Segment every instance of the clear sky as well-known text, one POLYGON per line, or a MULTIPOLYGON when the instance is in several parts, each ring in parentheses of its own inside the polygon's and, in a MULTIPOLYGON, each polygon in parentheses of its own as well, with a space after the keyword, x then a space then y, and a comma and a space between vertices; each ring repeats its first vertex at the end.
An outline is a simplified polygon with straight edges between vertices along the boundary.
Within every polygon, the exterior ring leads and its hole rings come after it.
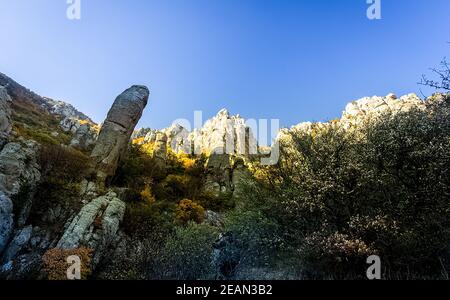
POLYGON ((247 118, 280 118, 282 126, 290 126, 303 121, 320 121, 339 117, 347 102, 365 96, 421 92, 417 82, 429 68, 437 65, 443 57, 450 54, 450 0, 382 0, 382 20, 369 21, 366 16, 367 0, 115 0, 81 0, 81 21, 71 21, 66 18, 67 0, 0 0, 0 71, 41 95, 64 100, 71 103, 97 121, 102 121, 116 96, 132 84, 144 84, 150 87, 152 95, 140 126, 163 128, 179 118, 193 119, 193 110, 202 110, 207 119, 224 107, 247 118))

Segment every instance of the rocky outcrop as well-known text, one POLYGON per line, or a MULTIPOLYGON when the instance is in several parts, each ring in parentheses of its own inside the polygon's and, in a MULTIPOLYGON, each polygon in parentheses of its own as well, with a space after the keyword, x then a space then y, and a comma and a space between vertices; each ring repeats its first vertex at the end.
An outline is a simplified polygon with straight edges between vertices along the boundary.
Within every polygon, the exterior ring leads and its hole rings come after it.
POLYGON ((17 142, 7 144, 0 153, 0 190, 8 197, 13 198, 17 198, 17 202, 15 209, 20 214, 16 216, 16 221, 20 227, 26 222, 32 202, 34 191, 41 177, 37 160, 37 154, 39 150, 39 145, 32 141, 21 140, 17 142))
POLYGON ((113 244, 117 241, 117 234, 119 230, 119 226, 124 216, 126 205, 117 196, 114 192, 110 192, 105 195, 97 198, 86 204, 70 223, 64 233, 62 237, 57 244, 56 248, 67 249, 73 249, 81 247, 91 248, 95 250, 94 257, 94 262, 98 263, 101 259, 105 251, 113 244))
POLYGON ((133 86, 117 97, 109 112, 100 132, 96 145, 91 155, 96 163, 97 176, 99 183, 104 183, 109 177, 113 176, 120 160, 127 148, 132 134, 136 125, 141 117, 144 109, 146 107, 149 95, 149 91, 147 87, 141 86, 133 86))
POLYGON ((399 98, 393 94, 390 94, 384 97, 366 97, 350 103, 347 106, 340 121, 344 126, 348 127, 353 124, 357 124, 366 119, 364 118, 377 116, 383 113, 389 112, 390 113, 396 113, 410 110, 414 108, 418 108, 420 109, 425 107, 425 102, 420 99, 417 95, 413 94, 406 95, 399 98))
POLYGON ((96 140, 98 136, 97 125, 89 124, 90 123, 86 123, 81 125, 80 125, 75 132, 72 139, 70 143, 70 146, 79 148, 84 149, 88 149, 95 145, 96 140))
POLYGON ((246 124, 245 120, 238 115, 236 116, 231 116, 227 110, 223 109, 214 117, 206 122, 200 130, 194 130, 189 136, 189 138, 192 142, 194 150, 196 154, 206 153, 217 154, 244 155, 258 154, 258 144, 251 130, 246 124))
POLYGON ((0 151, 6 143, 12 127, 11 115, 11 111, 10 104, 12 100, 11 99, 7 92, 6 88, 2 86, 0 86, 0 151))
POLYGON ((12 240, 9 245, 3 256, 2 260, 5 262, 10 262, 22 249, 29 241, 31 237, 33 229, 32 226, 27 226, 17 232, 12 240))
POLYGON ((19 227, 24 226, 29 215, 36 186, 40 180, 40 174, 36 156, 39 148, 35 142, 22 140, 20 141, 6 144, 0 153, 0 254, 7 247, 15 224, 19 227), (17 215, 13 215, 14 210, 17 215))
POLYGON ((2 192, 0 190, 0 254, 2 253, 9 241, 13 228, 13 207, 11 199, 2 192))
POLYGON ((82 113, 70 104, 67 103, 63 101, 51 99, 51 98, 44 97, 43 99, 45 100, 47 109, 51 114, 58 115, 62 117, 64 119, 72 119, 84 121, 91 123, 94 123, 88 116, 82 113))
POLYGON ((222 109, 218 114, 206 122, 203 127, 199 129, 195 129, 191 132, 179 124, 175 124, 159 131, 151 129, 141 129, 135 132, 134 137, 139 138, 144 137, 143 143, 155 143, 158 133, 164 133, 167 137, 167 144, 175 153, 198 154, 218 154, 241 155, 247 155, 258 154, 258 143, 250 127, 246 124, 245 120, 238 115, 232 116, 226 109, 222 109))
MULTIPOLYGON (((426 105, 429 101, 423 101, 415 94, 406 95, 399 98, 393 94, 389 94, 384 97, 373 96, 375 97, 366 97, 349 103, 346 107, 340 119, 329 122, 317 123, 307 122, 301 123, 290 128, 281 130, 277 140, 282 141, 288 141, 290 133, 301 132, 311 133, 314 130, 321 130, 333 125, 334 124, 338 124, 342 125, 344 129, 349 129, 352 127, 360 125, 369 118, 376 118, 386 113, 394 114, 411 110, 412 109, 425 109, 426 105)), ((437 96, 434 96, 429 99, 432 99, 437 96)))
POLYGON ((167 157, 167 139, 168 141, 166 134, 162 133, 158 133, 156 137, 154 149, 153 153, 153 157, 157 159, 158 160, 165 161, 167 157))

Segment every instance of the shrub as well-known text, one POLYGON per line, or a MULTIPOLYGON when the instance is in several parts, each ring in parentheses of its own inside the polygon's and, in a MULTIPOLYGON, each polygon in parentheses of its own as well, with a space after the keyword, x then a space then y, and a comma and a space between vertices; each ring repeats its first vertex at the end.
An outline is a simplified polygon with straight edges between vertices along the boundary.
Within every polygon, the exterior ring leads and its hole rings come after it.
POLYGON ((191 223, 186 227, 179 227, 175 230, 174 234, 170 236, 158 259, 158 265, 155 269, 159 271, 159 279, 183 280, 197 280, 214 279, 216 273, 212 261, 213 244, 218 235, 217 229, 208 225, 191 223))
POLYGON ((142 187, 150 181, 153 177, 157 177, 154 160, 149 155, 142 151, 142 148, 136 145, 131 145, 128 150, 126 154, 119 165, 115 176, 112 181, 112 185, 130 188, 140 192, 142 187))
POLYGON ((142 201, 147 203, 152 204, 156 202, 156 200, 154 196, 153 195, 151 188, 149 184, 146 184, 144 190, 142 190, 140 194, 142 201))
POLYGON ((420 276, 440 276, 441 272, 448 272, 449 266, 445 265, 450 253, 450 227, 448 222, 450 182, 450 120, 448 102, 427 102, 427 110, 415 110, 394 114, 386 114, 346 130, 338 123, 323 127, 316 127, 310 132, 298 130, 281 144, 281 157, 278 165, 259 173, 265 175, 266 199, 262 203, 255 193, 247 193, 249 202, 258 202, 282 228, 284 242, 299 259, 298 268, 306 269, 311 276, 343 278, 349 274, 363 274, 367 267, 365 260, 369 253, 381 255, 386 273, 398 274, 401 279, 413 274, 420 276))
POLYGON ((157 202, 153 203, 149 202, 140 201, 138 202, 133 202, 127 203, 126 211, 122 225, 125 233, 132 237, 141 238, 146 238, 148 235, 153 234, 157 231, 166 234, 170 233, 173 227, 173 208, 162 202, 157 202))
POLYGON ((176 220, 177 222, 182 224, 186 224, 189 222, 195 222, 199 224, 203 222, 205 214, 205 211, 203 207, 189 199, 184 199, 177 205, 175 213, 176 215, 176 220))
MULTIPOLYGON (((80 183, 82 179, 91 176, 92 170, 91 160, 86 155, 79 151, 65 146, 55 145, 42 145, 39 158, 39 162, 42 178, 37 188, 31 211, 30 220, 40 224, 42 221, 42 216, 49 212, 50 208, 54 209, 59 206, 69 213, 76 211, 81 207, 81 200, 79 196, 80 190, 80 183)), ((54 220, 56 225, 63 226, 58 220, 54 220)))
POLYGON ((92 172, 92 164, 89 157, 83 153, 70 147, 55 145, 43 145, 40 152, 39 163, 41 167, 41 174, 45 177, 53 181, 58 181, 68 183, 78 182, 80 181, 92 172))
POLYGON ((69 250, 57 249, 51 249, 46 252, 42 257, 43 263, 43 269, 46 274, 49 280, 67 280, 67 270, 71 265, 71 263, 66 260, 71 256, 78 256, 81 261, 81 271, 80 273, 82 281, 88 279, 91 274, 91 263, 93 251, 92 249, 82 248, 69 250))

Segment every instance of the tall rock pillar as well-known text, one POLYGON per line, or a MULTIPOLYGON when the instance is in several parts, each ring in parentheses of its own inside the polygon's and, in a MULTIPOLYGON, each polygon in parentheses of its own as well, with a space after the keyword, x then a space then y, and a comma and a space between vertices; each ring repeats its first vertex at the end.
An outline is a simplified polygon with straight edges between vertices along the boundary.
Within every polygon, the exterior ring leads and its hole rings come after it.
POLYGON ((103 185, 108 179, 114 175, 119 162, 126 150, 135 127, 142 115, 143 111, 147 104, 149 96, 149 91, 147 87, 143 86, 132 86, 117 97, 108 114, 106 119, 103 124, 95 147, 92 152, 91 156, 96 164, 97 178, 99 184, 103 185))

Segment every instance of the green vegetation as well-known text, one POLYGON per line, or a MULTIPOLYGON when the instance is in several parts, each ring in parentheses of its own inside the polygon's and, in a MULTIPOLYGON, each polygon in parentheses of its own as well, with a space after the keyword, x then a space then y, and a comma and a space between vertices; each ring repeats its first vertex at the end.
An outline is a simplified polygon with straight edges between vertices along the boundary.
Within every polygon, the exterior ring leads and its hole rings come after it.
POLYGON ((27 139, 31 139, 43 144, 53 144, 51 145, 69 144, 71 138, 69 134, 62 131, 59 125, 60 119, 50 114, 33 102, 20 99, 16 99, 12 102, 13 120, 13 127, 17 134, 27 139))
POLYGON ((215 269, 211 262, 211 254, 213 250, 212 246, 218 235, 218 230, 212 226, 201 224, 191 223, 186 227, 177 227, 174 233, 167 241, 158 258, 155 270, 158 270, 158 276, 160 279, 185 280, 199 280, 214 279, 215 273, 215 269))
MULTIPOLYGON (((283 235, 280 242, 284 245, 286 258, 297 258, 296 266, 305 278, 364 278, 367 257, 375 253, 382 258, 384 269, 384 278, 421 278, 446 276, 449 269, 450 235, 449 213, 450 175, 450 134, 449 101, 448 97, 446 103, 428 103, 428 110, 414 110, 394 115, 386 114, 377 119, 370 120, 351 130, 345 130, 338 124, 308 133, 299 131, 291 135, 291 139, 282 144, 282 158, 278 166, 261 171, 263 181, 258 189, 252 189, 248 194, 247 212, 262 213, 265 217, 278 225, 283 235)), ((272 235, 272 242, 277 242, 277 235, 272 235)), ((263 247, 266 251, 271 251, 270 247, 263 247)))
POLYGON ((82 204, 80 197, 80 184, 83 179, 93 177, 93 169, 89 157, 83 153, 70 147, 50 144, 41 145, 39 160, 39 164, 41 168, 41 181, 37 189, 32 208, 30 218, 35 224, 64 226, 64 223, 57 219, 53 220, 54 224, 51 222, 42 223, 40 216, 45 215, 49 209, 62 208, 67 208, 69 212, 74 212, 80 209, 82 204))

